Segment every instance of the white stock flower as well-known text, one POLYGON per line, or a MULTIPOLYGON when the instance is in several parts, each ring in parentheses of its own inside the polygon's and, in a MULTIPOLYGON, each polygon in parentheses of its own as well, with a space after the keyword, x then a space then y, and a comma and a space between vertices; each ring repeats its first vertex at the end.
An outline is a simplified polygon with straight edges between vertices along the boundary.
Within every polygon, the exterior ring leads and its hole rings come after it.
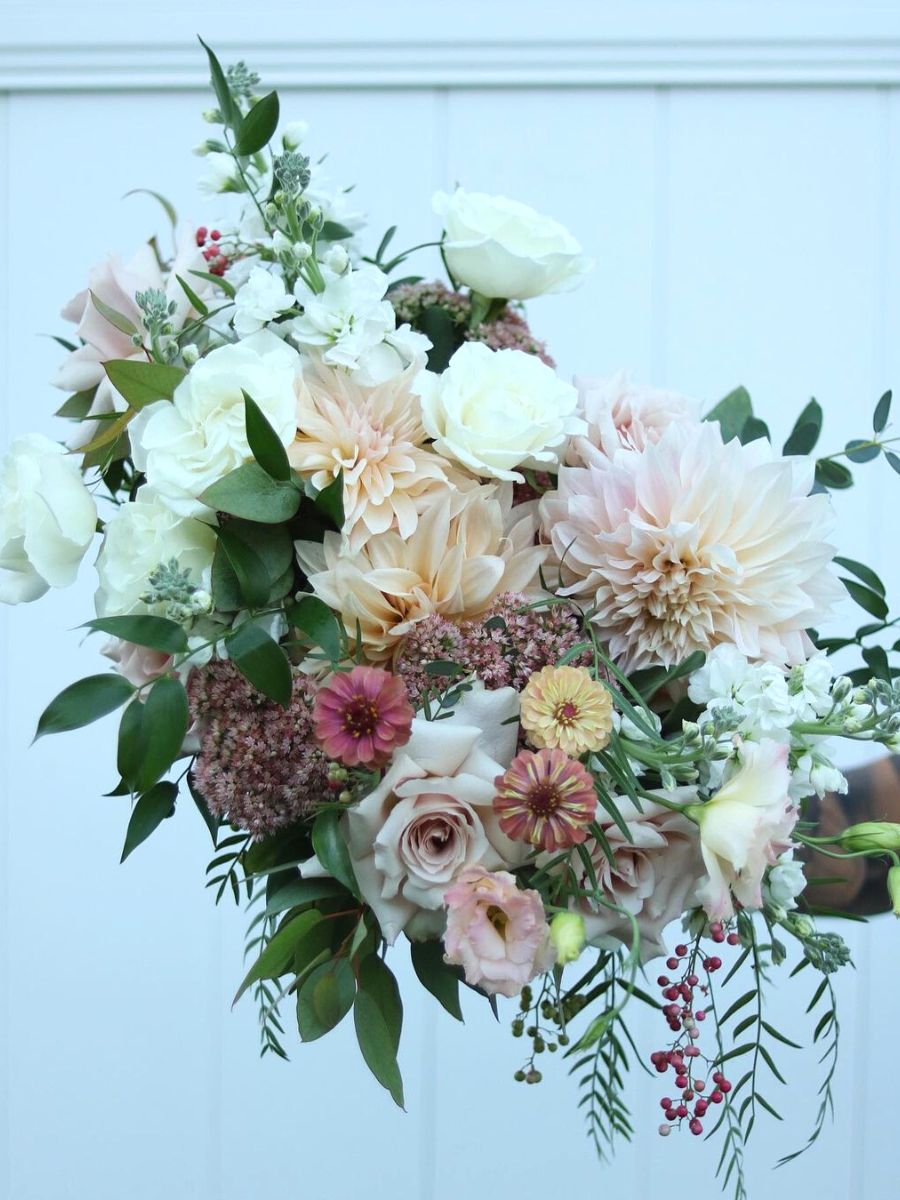
POLYGON ((353 373, 356 381, 366 386, 373 386, 398 374, 426 352, 431 344, 423 335, 415 334, 406 325, 397 331, 393 307, 385 297, 389 279, 376 266, 366 265, 339 275, 324 267, 325 290, 317 294, 302 280, 297 281, 294 292, 304 311, 289 324, 290 336, 302 349, 316 353, 326 365, 339 367, 353 373))
POLYGON ((738 719, 735 729, 745 736, 757 740, 767 737, 783 742, 790 741, 790 728, 799 717, 784 670, 772 663, 751 664, 733 645, 721 644, 711 650, 703 667, 692 675, 689 686, 689 696, 695 703, 704 704, 710 712, 727 707, 734 711, 738 719))
POLYGON ((175 560, 181 570, 189 571, 191 584, 209 591, 211 584, 211 569, 216 543, 215 533, 207 523, 178 515, 146 486, 139 490, 134 500, 120 506, 106 523, 103 540, 96 564, 99 580, 95 603, 98 616, 117 616, 150 611, 140 597, 147 592, 149 575, 161 564, 175 560))
POLYGON ((443 220, 445 234, 443 248, 449 270, 455 279, 486 297, 524 300, 547 293, 568 290, 576 286, 592 264, 582 253, 582 247, 564 226, 524 204, 507 198, 458 189, 452 194, 437 192, 433 198, 433 209, 443 220))
POLYGON ((84 554, 94 536, 97 518, 96 506, 82 479, 76 460, 68 455, 63 447, 40 434, 34 433, 15 439, 0 466, 0 602, 11 604, 32 601, 46 593, 50 587, 65 587, 73 582, 84 554))
POLYGON ((291 444, 295 433, 296 383, 300 370, 300 356, 270 331, 263 330, 240 342, 218 348, 199 361, 176 389, 173 400, 160 402, 141 410, 130 427, 135 465, 146 474, 149 483, 174 510, 186 515, 207 515, 210 510, 198 499, 207 488, 251 457, 246 433, 244 391, 257 403, 285 447, 291 444))
POLYGON ((458 349, 441 375, 423 371, 415 385, 421 397, 423 423, 439 452, 463 465, 475 475, 509 481, 520 481, 525 477, 515 468, 530 467, 539 470, 555 470, 570 436, 584 431, 584 423, 576 415, 577 391, 537 357, 515 349, 492 350, 483 344, 471 342, 458 349))
POLYGON ((240 183, 235 159, 228 152, 212 151, 204 157, 205 174, 198 183, 199 190, 208 194, 214 194, 239 190, 240 183))
POLYGON ((258 331, 282 313, 294 307, 294 297, 285 289, 283 280, 280 276, 259 266, 253 266, 246 281, 238 290, 234 300, 235 312, 233 323, 235 330, 240 337, 246 338, 258 331))
POLYGON ((780 856, 776 863, 768 872, 763 887, 763 895, 766 903, 785 912, 795 909, 797 905, 797 899, 805 888, 807 882, 802 863, 795 859, 792 851, 787 851, 780 856))

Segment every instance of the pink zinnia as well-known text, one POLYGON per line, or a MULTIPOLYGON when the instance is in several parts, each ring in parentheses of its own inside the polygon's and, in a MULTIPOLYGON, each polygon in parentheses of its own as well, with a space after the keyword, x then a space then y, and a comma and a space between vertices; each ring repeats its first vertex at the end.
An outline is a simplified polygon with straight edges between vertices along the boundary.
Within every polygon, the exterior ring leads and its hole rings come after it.
POLYGON ((507 771, 494 782, 499 792, 492 803, 502 831, 513 840, 528 842, 548 852, 554 852, 583 842, 596 811, 596 796, 592 778, 582 765, 559 748, 546 748, 533 752, 524 750, 515 757, 507 771))
POLYGON ((317 693, 313 715, 316 738, 328 756, 349 766, 382 766, 390 759, 395 749, 409 741, 413 712, 402 682, 390 673, 380 668, 356 665, 350 672, 336 674, 317 693))

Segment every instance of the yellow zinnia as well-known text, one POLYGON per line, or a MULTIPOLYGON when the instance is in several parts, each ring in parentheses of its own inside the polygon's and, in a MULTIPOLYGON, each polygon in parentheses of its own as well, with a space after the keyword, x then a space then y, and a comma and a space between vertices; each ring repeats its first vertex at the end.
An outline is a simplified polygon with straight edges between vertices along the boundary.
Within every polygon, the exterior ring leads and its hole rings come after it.
POLYGON ((611 694, 605 685, 593 679, 585 667, 547 666, 530 677, 521 697, 521 723, 530 743, 537 748, 560 748, 572 757, 579 757, 586 752, 601 750, 608 742, 612 724, 613 707, 611 694))

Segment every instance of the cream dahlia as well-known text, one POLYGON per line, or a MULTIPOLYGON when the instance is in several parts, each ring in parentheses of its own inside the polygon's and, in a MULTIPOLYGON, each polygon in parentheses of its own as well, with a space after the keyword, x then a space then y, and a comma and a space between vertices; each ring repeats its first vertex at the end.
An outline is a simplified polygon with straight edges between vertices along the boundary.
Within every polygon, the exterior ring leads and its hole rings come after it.
POLYGON ((423 507, 438 489, 448 488, 449 463, 424 445, 428 437, 421 423, 420 402, 409 390, 412 375, 408 372, 374 388, 362 388, 345 373, 325 367, 309 371, 297 388, 297 438, 289 448, 289 459, 296 470, 321 490, 343 471, 345 531, 350 551, 357 552, 370 536, 395 528, 403 539, 412 535, 423 507))
POLYGON ((677 393, 635 383, 626 372, 621 371, 608 378, 575 377, 579 398, 579 413, 587 421, 588 431, 586 436, 574 438, 570 444, 567 460, 571 465, 584 465, 612 455, 620 448, 641 451, 658 441, 662 434, 673 422, 700 422, 700 403, 677 393))
POLYGON ((454 516, 452 494, 437 497, 420 517, 414 533, 406 540, 395 529, 372 536, 357 554, 343 554, 340 535, 328 532, 323 543, 297 542, 298 558, 316 595, 341 615, 348 638, 355 643, 358 628, 367 657, 374 662, 385 662, 400 648, 403 638, 419 620, 434 613, 464 618, 484 611, 502 592, 523 591, 533 585, 547 549, 533 544, 537 520, 530 504, 512 509, 509 488, 496 495, 482 488, 469 495, 462 511, 454 516))
POLYGON ((586 668, 548 665, 531 676, 522 694, 521 705, 521 723, 530 743, 536 747, 557 747, 577 758, 589 751, 599 751, 608 743, 613 721, 613 707, 611 693, 605 685, 593 679, 586 668))
POLYGON ((844 593, 828 567, 834 552, 825 539, 833 524, 831 506, 825 495, 809 495, 812 467, 778 456, 764 439, 743 446, 735 439, 724 445, 718 424, 670 425, 659 439, 639 453, 616 453, 611 460, 561 469, 558 490, 546 495, 540 506, 545 532, 561 564, 564 594, 578 596, 594 607, 590 617, 608 642, 612 656, 627 670, 682 661, 689 653, 731 641, 746 657, 785 663, 802 662, 811 647, 804 630, 822 620, 844 593))

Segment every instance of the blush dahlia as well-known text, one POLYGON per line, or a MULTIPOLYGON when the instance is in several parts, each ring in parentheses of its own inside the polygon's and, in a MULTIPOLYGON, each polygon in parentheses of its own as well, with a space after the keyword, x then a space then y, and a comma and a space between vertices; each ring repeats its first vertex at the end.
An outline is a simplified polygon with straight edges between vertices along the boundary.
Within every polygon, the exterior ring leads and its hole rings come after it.
POLYGON ((583 842, 596 811, 596 796, 592 778, 581 764, 557 748, 544 748, 534 752, 524 750, 515 757, 507 771, 494 782, 498 792, 493 804, 502 831, 513 840, 528 842, 548 852, 554 852, 583 842))
POLYGON ((335 674, 317 693, 313 714, 315 736, 327 755, 349 766, 382 766, 390 759, 395 749, 409 741, 413 712, 403 685, 399 679, 383 669, 366 666, 356 666, 349 672, 335 674))

